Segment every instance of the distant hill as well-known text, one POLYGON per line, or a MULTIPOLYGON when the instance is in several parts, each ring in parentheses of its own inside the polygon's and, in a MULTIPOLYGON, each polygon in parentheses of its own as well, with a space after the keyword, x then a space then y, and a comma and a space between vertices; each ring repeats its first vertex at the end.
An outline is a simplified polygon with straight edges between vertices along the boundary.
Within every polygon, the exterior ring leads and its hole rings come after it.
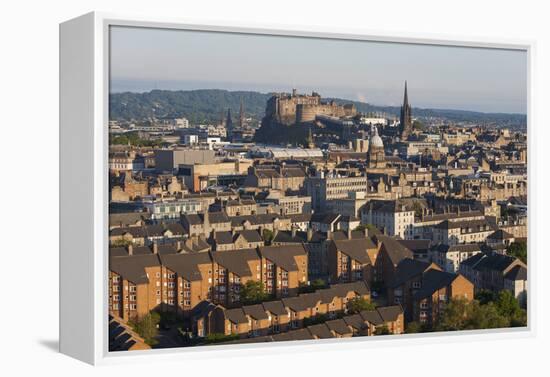
POLYGON ((212 89, 179 91, 157 90, 143 93, 135 93, 129 92, 110 94, 110 120, 132 120, 136 121, 145 120, 153 117, 160 118, 172 118, 185 117, 193 124, 218 122, 223 112, 225 118, 228 108, 231 109, 233 117, 237 118, 241 100, 243 101, 246 116, 251 116, 259 120, 264 115, 266 103, 270 95, 256 92, 244 91, 232 91, 212 89))
MULTIPOLYGON (((251 91, 232 91, 213 89, 182 91, 156 90, 143 93, 124 92, 111 94, 110 99, 110 120, 129 120, 140 121, 154 117, 159 118, 170 118, 185 117, 193 124, 219 122, 222 112, 226 113, 230 107, 235 120, 238 115, 241 99, 244 104, 246 116, 260 120, 264 115, 266 103, 271 94, 251 91)), ((487 113, 457 110, 413 108, 413 116, 423 118, 430 117, 443 118, 452 122, 469 122, 481 124, 492 124, 522 128, 526 128, 526 115, 522 114, 487 113)), ((364 113, 373 112, 385 113, 389 116, 399 116, 399 107, 391 106, 377 106, 366 103, 338 98, 326 98, 325 100, 333 100, 338 103, 353 103, 359 111, 364 113)))

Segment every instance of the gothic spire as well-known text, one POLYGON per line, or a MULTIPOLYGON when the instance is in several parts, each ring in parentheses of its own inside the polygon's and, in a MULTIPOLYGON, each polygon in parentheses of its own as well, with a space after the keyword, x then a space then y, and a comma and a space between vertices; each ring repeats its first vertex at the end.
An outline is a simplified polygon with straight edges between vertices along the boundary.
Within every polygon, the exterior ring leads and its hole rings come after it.
POLYGON ((405 80, 404 96, 403 105, 406 106, 408 105, 408 100, 407 85, 407 81, 405 80))

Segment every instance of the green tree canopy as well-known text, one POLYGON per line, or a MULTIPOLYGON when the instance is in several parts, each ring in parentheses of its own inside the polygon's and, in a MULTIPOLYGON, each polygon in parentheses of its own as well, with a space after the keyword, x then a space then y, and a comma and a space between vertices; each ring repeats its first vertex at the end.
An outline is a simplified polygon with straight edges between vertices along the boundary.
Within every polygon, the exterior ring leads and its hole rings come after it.
POLYGON ((405 333, 418 333, 422 331, 422 327, 420 323, 415 321, 413 321, 406 324, 405 333))
POLYGON ((153 311, 146 315, 134 321, 130 321, 129 323, 133 328, 144 340, 148 345, 152 346, 158 343, 156 338, 158 335, 158 326, 162 317, 157 312, 153 311))
POLYGON ((266 245, 270 245, 274 237, 274 235, 272 231, 268 229, 263 229, 262 232, 262 236, 266 245))
POLYGON ((381 325, 383 326, 376 327, 374 334, 375 335, 387 335, 392 334, 387 326, 388 325, 381 325))
POLYGON ((268 299, 269 295, 265 291, 264 285, 261 281, 257 281, 249 280, 242 286, 240 294, 240 302, 246 305, 249 304, 254 304, 259 303, 268 299))
POLYGON ((358 313, 364 310, 375 310, 375 305, 368 300, 365 299, 361 297, 356 297, 348 302, 348 310, 350 314, 353 314, 358 313))
POLYGON ((524 241, 517 241, 515 242, 514 242, 508 247, 507 252, 508 255, 515 257, 521 260, 522 262, 527 263, 527 243, 524 241))

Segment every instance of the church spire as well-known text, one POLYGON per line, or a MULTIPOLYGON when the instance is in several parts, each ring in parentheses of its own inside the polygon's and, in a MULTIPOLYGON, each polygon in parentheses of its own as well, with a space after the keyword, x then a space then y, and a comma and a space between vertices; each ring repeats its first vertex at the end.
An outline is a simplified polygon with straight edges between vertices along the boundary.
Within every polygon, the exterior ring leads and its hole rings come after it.
POLYGON ((407 82, 405 79, 404 96, 403 105, 406 106, 408 106, 408 97, 407 86, 407 82))
POLYGON ((400 114, 400 134, 401 140, 406 140, 412 131, 412 115, 411 106, 409 105, 408 98, 407 81, 405 80, 403 103, 400 114))

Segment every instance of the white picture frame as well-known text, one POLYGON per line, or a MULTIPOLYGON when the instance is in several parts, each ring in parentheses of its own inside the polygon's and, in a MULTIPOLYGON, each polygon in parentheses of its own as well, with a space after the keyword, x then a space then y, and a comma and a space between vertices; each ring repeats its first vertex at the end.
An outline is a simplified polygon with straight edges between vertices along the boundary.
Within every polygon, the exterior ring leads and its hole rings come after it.
MULTIPOLYGON (((291 353, 325 349, 369 348, 407 343, 421 344, 437 342, 476 341, 486 338, 503 339, 534 336, 536 332, 535 301, 528 300, 528 327, 519 329, 486 330, 379 337, 352 338, 345 340, 324 340, 236 345, 222 345, 213 347, 183 348, 113 353, 108 351, 107 281, 108 263, 108 198, 107 178, 109 67, 109 26, 124 26, 307 37, 474 47, 526 50, 528 62, 528 158, 532 160, 535 155, 533 139, 536 133, 531 116, 534 112, 532 97, 534 41, 520 40, 501 40, 403 33, 389 33, 378 31, 314 28, 232 23, 223 24, 164 18, 149 18, 93 12, 60 24, 60 352, 90 364, 105 364, 151 360, 180 360, 188 358, 230 357, 245 351, 251 355, 261 355, 267 353, 291 353)), ((534 242, 529 242, 529 281, 536 281, 536 255, 531 248, 534 242)), ((536 207, 529 204, 529 222, 535 218, 536 207)), ((534 189, 529 185, 529 203, 536 201, 534 189)), ((536 297, 536 285, 529 286, 530 297, 536 297)), ((529 239, 534 240, 533 226, 529 226, 529 239)), ((533 164, 528 164, 528 175, 532 176, 533 164)))

